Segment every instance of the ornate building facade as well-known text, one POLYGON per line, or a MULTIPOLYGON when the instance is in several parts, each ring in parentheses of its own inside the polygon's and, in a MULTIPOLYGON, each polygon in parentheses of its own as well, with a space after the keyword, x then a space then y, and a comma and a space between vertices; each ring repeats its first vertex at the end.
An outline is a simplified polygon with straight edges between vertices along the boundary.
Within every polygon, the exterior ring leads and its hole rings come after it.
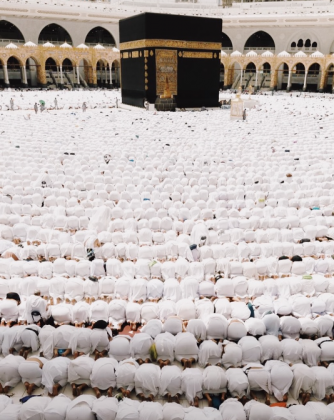
POLYGON ((301 1, 227 2, 220 0, 192 0, 188 1, 166 0, 117 0, 97 1, 63 0, 4 0, 0 7, 0 86, 55 86, 116 86, 120 85, 119 64, 119 20, 143 12, 158 12, 222 18, 221 88, 235 87, 241 84, 245 88, 251 85, 260 89, 288 89, 332 91, 334 39, 330 32, 334 21, 334 4, 329 0, 301 1), (9 44, 15 44, 10 48, 6 48, 9 44), (55 47, 48 46, 50 41, 55 47))

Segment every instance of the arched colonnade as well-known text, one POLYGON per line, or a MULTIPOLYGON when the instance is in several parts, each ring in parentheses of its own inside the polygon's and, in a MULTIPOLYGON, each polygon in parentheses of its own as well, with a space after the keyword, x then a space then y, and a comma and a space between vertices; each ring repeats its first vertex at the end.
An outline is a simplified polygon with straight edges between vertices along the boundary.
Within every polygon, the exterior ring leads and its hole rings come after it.
POLYGON ((0 47, 0 86, 5 87, 13 86, 22 87, 46 87, 49 85, 54 85, 59 88, 66 87, 107 87, 105 88, 118 87, 120 84, 120 56, 119 52, 108 49, 97 50, 93 48, 79 49, 81 48, 72 48, 66 49, 59 47, 47 47, 41 46, 29 47, 21 46, 14 49, 0 47))
POLYGON ((288 57, 282 57, 274 55, 265 57, 261 56, 249 57, 243 55, 236 57, 222 54, 221 59, 220 87, 224 89, 237 88, 241 85, 243 89, 249 89, 251 85, 255 90, 265 89, 276 90, 295 90, 327 92, 334 92, 334 56, 330 55, 319 57, 296 57, 292 56, 288 57))

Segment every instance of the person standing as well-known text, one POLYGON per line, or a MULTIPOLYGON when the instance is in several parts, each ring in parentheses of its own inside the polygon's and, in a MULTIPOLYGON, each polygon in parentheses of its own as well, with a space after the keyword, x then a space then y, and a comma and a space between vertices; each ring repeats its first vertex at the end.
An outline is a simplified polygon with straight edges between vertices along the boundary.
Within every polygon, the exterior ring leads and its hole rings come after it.
POLYGON ((83 112, 86 112, 87 107, 86 102, 83 102, 82 107, 83 112))
POLYGON ((58 105, 57 98, 55 98, 54 101, 55 109, 58 110, 58 105))
POLYGON ((34 105, 35 114, 39 113, 38 112, 38 105, 36 102, 34 105))
POLYGON ((10 108, 13 112, 14 110, 14 101, 12 97, 10 100, 10 108))

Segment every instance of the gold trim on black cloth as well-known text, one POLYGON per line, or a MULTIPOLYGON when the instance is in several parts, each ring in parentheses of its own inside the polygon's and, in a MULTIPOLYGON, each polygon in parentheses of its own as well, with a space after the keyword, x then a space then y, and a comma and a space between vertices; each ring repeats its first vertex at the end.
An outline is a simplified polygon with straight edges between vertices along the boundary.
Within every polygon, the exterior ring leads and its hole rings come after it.
POLYGON ((178 40, 155 39, 145 39, 141 40, 125 42, 120 44, 120 51, 135 49, 144 48, 169 48, 188 49, 211 50, 216 50, 221 51, 221 43, 213 42, 186 41, 178 40))

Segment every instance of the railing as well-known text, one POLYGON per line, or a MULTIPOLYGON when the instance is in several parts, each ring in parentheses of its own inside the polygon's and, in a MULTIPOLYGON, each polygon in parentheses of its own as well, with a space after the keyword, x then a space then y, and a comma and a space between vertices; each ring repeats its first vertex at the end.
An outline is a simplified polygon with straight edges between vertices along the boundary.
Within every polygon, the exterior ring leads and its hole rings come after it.
POLYGON ((23 45, 25 42, 24 40, 12 39, 0 39, 0 46, 5 46, 9 44, 10 43, 23 45))
POLYGON ((275 51, 275 47, 244 47, 244 52, 251 51, 261 52, 268 51, 275 51))
MULTIPOLYGON (((39 40, 38 43, 38 45, 42 45, 48 42, 49 42, 54 45, 56 46, 60 46, 60 45, 64 44, 65 41, 64 40, 62 41, 57 41, 43 40, 39 40)), ((72 46, 72 41, 66 41, 66 43, 72 46)))
MULTIPOLYGON (((115 47, 115 44, 99 43, 99 45, 100 45, 106 48, 111 48, 115 47)), ((85 43, 85 45, 87 45, 89 47, 94 47, 98 44, 97 43, 85 43)))

